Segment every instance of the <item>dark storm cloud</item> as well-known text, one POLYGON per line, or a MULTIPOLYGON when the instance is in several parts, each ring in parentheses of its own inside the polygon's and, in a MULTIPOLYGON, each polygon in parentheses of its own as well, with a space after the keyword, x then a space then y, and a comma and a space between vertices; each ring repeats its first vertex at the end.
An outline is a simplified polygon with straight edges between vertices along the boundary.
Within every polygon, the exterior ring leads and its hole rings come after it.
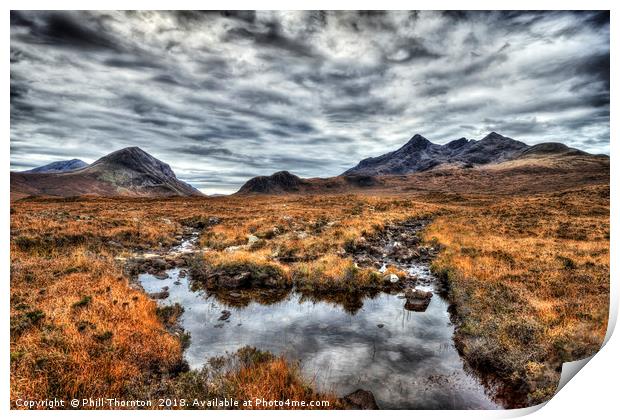
POLYGON ((11 25, 15 27, 25 27, 29 29, 29 35, 24 39, 33 42, 53 45, 57 47, 62 47, 82 49, 103 49, 118 50, 113 37, 107 35, 101 21, 97 16, 81 14, 77 16, 66 12, 42 12, 36 15, 32 14, 25 15, 25 12, 11 11, 11 25))
POLYGON ((90 161, 122 147, 137 146, 171 164, 179 177, 208 192, 232 192, 250 177, 286 169, 305 177, 337 175, 363 158, 396 149, 417 132, 440 144, 459 137, 480 138, 492 130, 532 144, 545 141, 558 141, 595 153, 609 153, 609 12, 284 12, 250 11, 100 12, 12 11, 11 16, 11 169, 20 170, 61 159, 80 158, 90 161))
POLYGON ((256 48, 271 48, 283 50, 289 53, 299 56, 311 57, 315 54, 312 50, 312 46, 302 41, 284 36, 279 22, 275 20, 264 23, 263 28, 247 27, 237 27, 228 30, 222 38, 225 41, 232 41, 247 40, 252 41, 256 48))

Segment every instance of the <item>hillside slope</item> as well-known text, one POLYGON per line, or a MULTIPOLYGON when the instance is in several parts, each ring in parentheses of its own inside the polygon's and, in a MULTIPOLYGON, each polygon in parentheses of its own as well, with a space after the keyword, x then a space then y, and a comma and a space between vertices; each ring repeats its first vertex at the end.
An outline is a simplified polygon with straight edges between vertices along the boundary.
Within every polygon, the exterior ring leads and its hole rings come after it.
POLYGON ((197 196, 202 195, 198 190, 177 178, 169 165, 155 158, 138 147, 129 147, 112 153, 103 157, 84 168, 68 172, 54 173, 37 173, 11 172, 11 199, 17 199, 32 195, 59 196, 63 197, 84 195, 157 197, 158 196, 197 196))

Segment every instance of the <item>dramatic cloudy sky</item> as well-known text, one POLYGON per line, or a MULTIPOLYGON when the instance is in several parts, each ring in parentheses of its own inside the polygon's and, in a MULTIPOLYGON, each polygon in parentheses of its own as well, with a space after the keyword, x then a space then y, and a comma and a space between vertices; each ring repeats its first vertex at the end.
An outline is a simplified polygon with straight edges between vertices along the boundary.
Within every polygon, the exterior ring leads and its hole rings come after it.
POLYGON ((304 177, 337 175, 364 158, 396 149, 417 132, 440 144, 461 137, 480 139, 491 130, 531 144, 554 140, 595 153, 609 153, 609 14, 585 12, 489 13, 385 12, 11 12, 11 168, 21 170, 62 159, 81 158, 89 163, 119 148, 136 145, 171 165, 179 177, 208 193, 235 191, 247 178, 286 169, 304 177))

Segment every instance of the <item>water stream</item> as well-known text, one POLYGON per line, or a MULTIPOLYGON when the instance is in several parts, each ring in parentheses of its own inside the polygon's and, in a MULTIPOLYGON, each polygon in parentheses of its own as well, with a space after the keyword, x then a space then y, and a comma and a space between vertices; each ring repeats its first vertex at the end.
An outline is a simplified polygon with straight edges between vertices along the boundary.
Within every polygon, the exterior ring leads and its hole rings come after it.
MULTIPOLYGON (((425 312, 416 312, 405 309, 405 300, 402 294, 381 293, 364 297, 354 305, 344 305, 332 296, 326 300, 306 297, 294 291, 279 293, 276 298, 245 299, 242 304, 233 303, 239 292, 230 292, 230 300, 199 290, 192 290, 190 278, 180 275, 182 269, 176 268, 167 271, 169 277, 163 280, 148 274, 141 274, 138 279, 147 293, 158 292, 167 287, 169 296, 159 302, 164 305, 178 303, 186 309, 180 320, 182 327, 191 334, 191 343, 184 356, 192 368, 199 368, 211 357, 234 352, 239 348, 248 345, 287 356, 290 360, 299 360, 303 373, 318 389, 344 395, 361 388, 372 391, 381 409, 501 409, 488 395, 481 383, 466 370, 453 342, 454 327, 450 321, 447 302, 435 292, 425 312)), ((425 264, 413 264, 408 266, 422 281, 424 290, 434 291, 438 285, 425 264)), ((186 242, 176 249, 189 250, 192 244, 186 242)))

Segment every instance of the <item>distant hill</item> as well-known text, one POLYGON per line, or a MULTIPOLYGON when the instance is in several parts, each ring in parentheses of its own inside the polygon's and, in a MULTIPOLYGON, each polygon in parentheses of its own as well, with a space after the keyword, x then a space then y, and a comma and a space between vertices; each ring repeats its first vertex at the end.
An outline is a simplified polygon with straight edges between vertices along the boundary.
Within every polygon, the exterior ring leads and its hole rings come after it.
POLYGON ((543 143, 531 147, 522 142, 492 132, 479 141, 461 138, 442 145, 433 143, 417 133, 403 146, 397 150, 380 156, 363 159, 354 167, 344 172, 343 175, 405 175, 424 171, 444 165, 467 167, 479 165, 498 163, 520 158, 524 156, 538 154, 585 153, 559 143, 543 143))
POLYGON ((177 179, 169 165, 155 158, 138 147, 130 147, 116 151, 103 157, 88 166, 66 172, 11 172, 11 193, 12 199, 20 198, 32 195, 59 196, 63 197, 85 195, 89 194, 107 196, 144 196, 148 197, 167 196, 199 196, 203 194, 190 185, 177 179))
POLYGON ((88 166, 87 163, 79 159, 73 159, 69 160, 61 161, 56 161, 49 164, 37 167, 29 170, 23 171, 25 173, 53 173, 66 172, 76 170, 88 166))
POLYGON ((307 186, 308 182, 303 180, 299 177, 287 171, 281 171, 275 173, 270 176, 259 176, 252 178, 245 183, 238 192, 241 194, 259 193, 270 194, 275 194, 297 192, 307 186))
POLYGON ((383 183, 378 178, 370 176, 342 176, 327 178, 301 178, 287 171, 282 171, 274 173, 270 176, 260 176, 252 178, 243 185, 236 194, 241 195, 270 194, 305 193, 311 193, 332 192, 337 193, 380 186, 383 183))
POLYGON ((543 143, 535 145, 526 149, 516 157, 520 158, 528 156, 543 155, 571 155, 575 156, 582 155, 589 155, 585 152, 574 148, 571 148, 561 143, 548 143, 543 143))

